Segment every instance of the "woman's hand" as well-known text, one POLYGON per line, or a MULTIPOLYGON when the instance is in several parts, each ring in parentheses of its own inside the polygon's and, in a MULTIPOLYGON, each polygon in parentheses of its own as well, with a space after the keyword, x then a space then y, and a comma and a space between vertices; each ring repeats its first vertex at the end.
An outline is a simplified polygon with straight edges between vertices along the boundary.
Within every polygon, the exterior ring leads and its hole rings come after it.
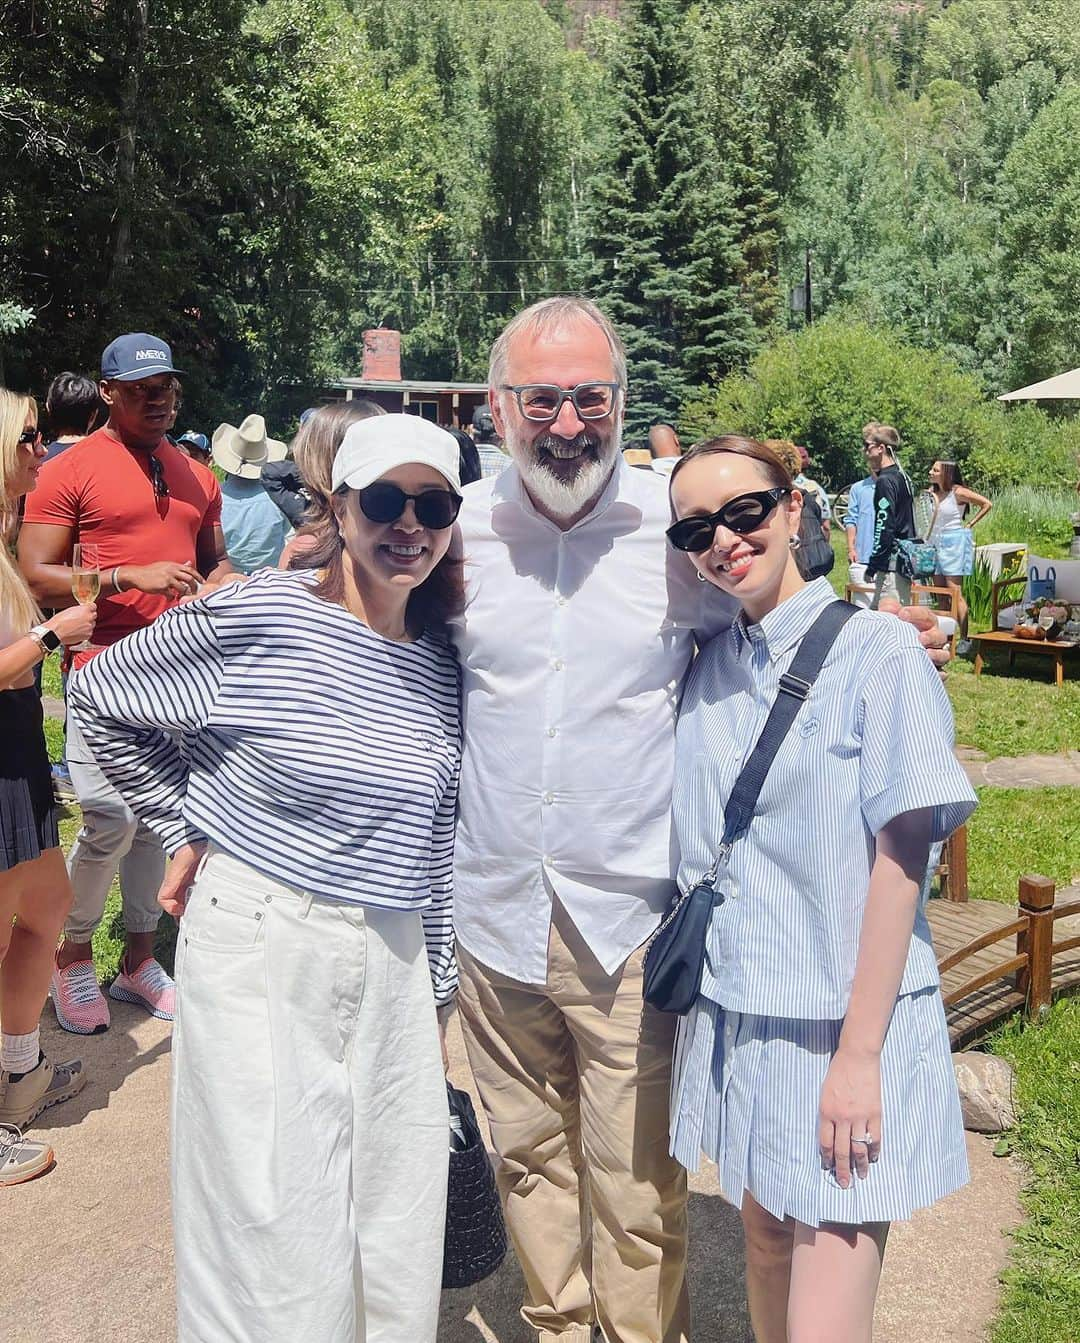
POLYGON ((98 619, 96 605, 76 605, 64 609, 56 613, 45 623, 61 640, 65 648, 88 641, 98 619))
POLYGON ((189 890, 194 882, 198 867, 208 847, 204 841, 196 844, 186 844, 176 851, 170 862, 158 894, 158 902, 164 910, 175 918, 181 918, 185 910, 189 890))
POLYGON ((845 1189, 850 1185, 852 1166, 860 1179, 866 1179, 870 1162, 879 1160, 881 1150, 880 1056, 876 1053, 860 1053, 840 1047, 834 1057, 823 1084, 819 1112, 819 1146, 824 1167, 835 1170, 837 1182, 845 1189), (873 1138, 871 1143, 852 1141, 867 1136, 873 1138))

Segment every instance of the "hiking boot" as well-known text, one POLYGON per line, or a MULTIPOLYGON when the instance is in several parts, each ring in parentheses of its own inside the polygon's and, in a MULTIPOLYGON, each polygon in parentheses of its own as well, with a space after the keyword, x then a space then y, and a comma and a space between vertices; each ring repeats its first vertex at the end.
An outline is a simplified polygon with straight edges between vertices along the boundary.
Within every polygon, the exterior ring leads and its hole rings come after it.
POLYGON ((32 1123, 41 1112, 74 1096, 82 1089, 86 1080, 81 1060, 71 1060, 54 1066, 42 1052, 35 1068, 23 1074, 0 1073, 0 1125, 22 1128, 32 1123))
POLYGON ((169 1022, 175 1019, 175 983, 156 959, 148 956, 130 976, 122 969, 108 990, 110 999, 142 1005, 155 1017, 169 1022))
POLYGON ((62 969, 54 965, 50 987, 50 996, 53 1002, 58 1022, 62 1028, 72 1033, 87 1035, 102 1033, 109 1028, 110 1018, 108 1005, 100 989, 92 960, 79 960, 62 969))
POLYGON ((23 1138, 18 1127, 0 1124, 0 1187, 17 1184, 31 1179, 48 1169, 54 1162, 53 1150, 48 1144, 23 1138))

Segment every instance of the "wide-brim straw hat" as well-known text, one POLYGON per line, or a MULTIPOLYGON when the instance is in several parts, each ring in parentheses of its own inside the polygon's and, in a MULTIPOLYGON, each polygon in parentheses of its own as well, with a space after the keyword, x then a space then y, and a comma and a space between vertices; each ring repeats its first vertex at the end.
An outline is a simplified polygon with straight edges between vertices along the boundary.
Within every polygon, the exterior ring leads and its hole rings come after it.
POLYGON ((247 479, 259 479, 261 468, 268 462, 284 460, 288 451, 285 443, 267 437, 264 417, 255 413, 247 416, 238 428, 226 423, 220 424, 213 434, 212 461, 228 474, 247 479))

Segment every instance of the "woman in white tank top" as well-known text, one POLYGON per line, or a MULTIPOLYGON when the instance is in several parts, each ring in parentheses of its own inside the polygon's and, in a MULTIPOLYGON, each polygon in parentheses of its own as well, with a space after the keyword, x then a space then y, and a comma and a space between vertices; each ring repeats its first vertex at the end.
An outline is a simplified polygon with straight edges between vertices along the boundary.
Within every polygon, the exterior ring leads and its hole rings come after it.
POLYGON ((968 627, 968 609, 962 595, 962 578, 974 571, 974 542, 972 530, 986 515, 992 506, 991 501, 965 486, 958 465, 954 462, 938 460, 932 466, 929 473, 931 489, 936 499, 937 507, 929 538, 936 546, 938 570, 935 581, 954 590, 961 638, 966 640, 968 627), (978 510, 970 520, 965 520, 970 506, 978 510))

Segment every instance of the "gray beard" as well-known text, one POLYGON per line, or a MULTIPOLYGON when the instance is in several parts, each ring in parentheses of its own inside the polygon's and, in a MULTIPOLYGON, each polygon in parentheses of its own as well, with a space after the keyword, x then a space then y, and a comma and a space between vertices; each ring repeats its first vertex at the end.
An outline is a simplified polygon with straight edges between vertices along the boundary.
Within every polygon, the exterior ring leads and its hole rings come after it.
POLYGON ((574 474, 565 478, 557 474, 546 457, 539 452, 546 438, 539 438, 531 443, 520 440, 514 432, 507 433, 505 444, 517 466, 529 494, 551 517, 563 520, 576 516, 601 493, 611 477, 621 447, 621 426, 616 426, 606 441, 595 438, 585 431, 571 442, 589 443, 593 450, 589 455, 583 455, 574 474))

